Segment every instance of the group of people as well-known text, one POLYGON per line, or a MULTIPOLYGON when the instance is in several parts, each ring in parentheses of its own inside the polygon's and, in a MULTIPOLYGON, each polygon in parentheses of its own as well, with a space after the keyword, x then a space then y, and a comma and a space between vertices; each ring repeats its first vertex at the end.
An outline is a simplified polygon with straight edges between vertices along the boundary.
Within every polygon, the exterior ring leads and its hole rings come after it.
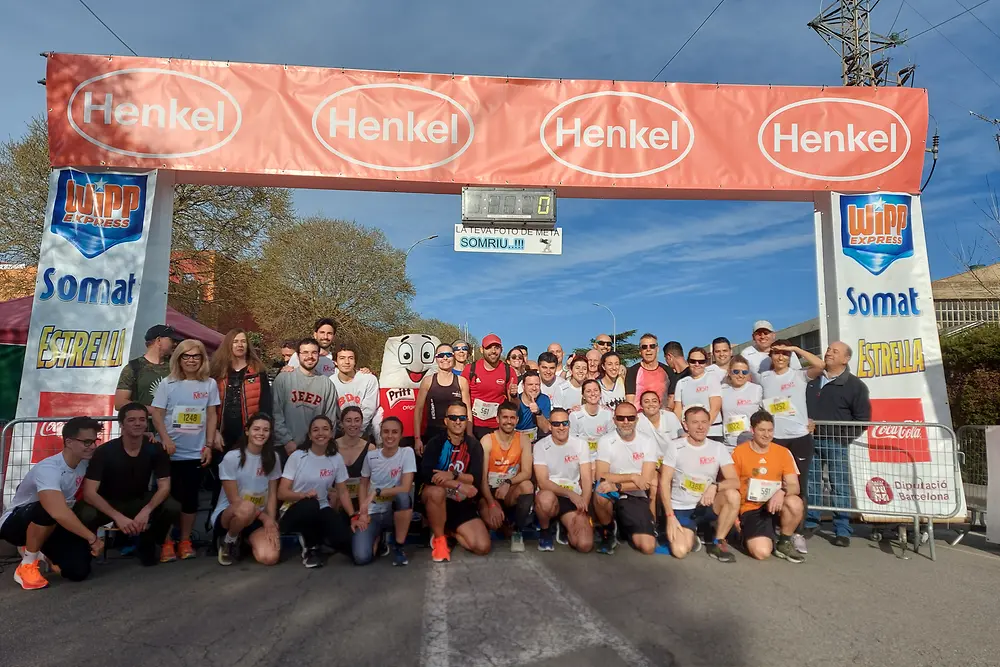
MULTIPOLYGON (((525 346, 515 346, 505 355, 498 335, 483 338, 478 361, 467 341, 439 345, 417 392, 412 444, 403 441, 404 425, 396 416, 376 420, 379 384, 349 346, 335 346, 336 322, 325 318, 316 323, 313 336, 286 346, 284 362, 272 381, 244 330, 231 330, 211 359, 201 341, 177 339, 170 327, 155 325, 146 334, 147 352, 123 368, 115 399, 121 436, 98 446, 102 425, 88 416, 71 419, 63 427, 64 450, 33 466, 0 519, 0 538, 23 549, 14 578, 25 590, 46 587, 45 567, 73 581, 88 577, 91 559, 104 550, 99 528, 108 525, 134 540, 143 565, 195 558, 192 534, 206 475, 213 493, 209 523, 221 566, 249 556, 267 566, 279 562, 282 535, 297 535, 305 568, 324 564, 324 546, 365 565, 381 554, 400 567, 408 563, 405 545, 417 507, 429 531, 432 560, 449 561, 453 541, 474 554, 488 554, 495 535, 509 536, 511 552, 524 552, 524 533, 538 526, 538 550, 553 551, 557 541, 581 552, 614 553, 620 537, 644 555, 664 550, 678 559, 702 548, 721 563, 735 560, 728 541, 736 535, 749 556, 801 562, 821 517, 808 509, 808 498, 821 494, 821 466, 828 466, 832 499, 849 498, 846 449, 832 442, 817 421, 869 421, 868 388, 847 369, 853 352, 844 342, 831 343, 822 359, 775 337, 769 321, 754 323, 754 345, 736 356, 725 337, 714 340, 710 352, 670 341, 661 348, 655 334, 640 337, 640 362, 626 369, 609 335, 597 335, 591 351, 567 359, 557 342, 532 361, 525 346)), ((848 546, 852 528, 846 514, 834 515, 834 545, 848 546)))

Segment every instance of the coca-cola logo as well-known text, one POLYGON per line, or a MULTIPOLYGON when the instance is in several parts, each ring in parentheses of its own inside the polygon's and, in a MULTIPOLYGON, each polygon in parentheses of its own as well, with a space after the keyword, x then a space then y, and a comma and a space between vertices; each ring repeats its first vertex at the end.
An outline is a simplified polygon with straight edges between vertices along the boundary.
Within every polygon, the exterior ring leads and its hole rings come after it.
POLYGON ((931 457, 928 434, 924 422, 924 413, 922 400, 918 398, 871 398, 873 423, 867 432, 870 460, 874 463, 892 463, 909 464, 931 462, 931 457))
POLYGON ((42 423, 39 428, 38 435, 45 436, 62 437, 63 422, 47 422, 42 423))
POLYGON ((894 425, 879 424, 872 427, 870 436, 873 438, 898 440, 908 440, 920 438, 926 438, 926 429, 920 426, 894 425))

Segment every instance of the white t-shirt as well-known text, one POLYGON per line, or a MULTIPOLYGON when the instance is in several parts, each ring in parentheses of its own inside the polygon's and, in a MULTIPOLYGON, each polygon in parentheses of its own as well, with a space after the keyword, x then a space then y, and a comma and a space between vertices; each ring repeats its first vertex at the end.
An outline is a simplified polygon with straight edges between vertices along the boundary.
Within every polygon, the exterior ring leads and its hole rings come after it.
POLYGON ((566 380, 562 378, 557 374, 553 381, 552 385, 546 385, 544 381, 541 382, 541 392, 551 399, 556 396, 561 392, 564 385, 569 383, 566 380))
POLYGON ((66 462, 62 452, 43 459, 33 466, 19 484, 11 501, 0 519, 0 527, 15 509, 39 501, 39 491, 61 491, 69 507, 73 507, 76 501, 76 494, 81 486, 90 460, 83 460, 74 468, 70 468, 66 462))
POLYGON ((806 387, 809 381, 806 371, 789 369, 780 376, 774 371, 766 371, 761 374, 761 385, 763 392, 763 407, 774 416, 774 439, 785 439, 801 437, 808 434, 808 418, 806 400, 806 387))
MULTIPOLYGON (((682 416, 687 408, 696 405, 702 405, 706 410, 710 410, 710 397, 721 397, 721 387, 718 374, 710 374, 706 372, 699 379, 691 376, 680 379, 676 384, 674 396, 676 401, 680 402, 682 416)), ((721 410, 710 427, 708 435, 723 436, 721 410)))
POLYGON ((338 408, 342 414, 344 408, 353 405, 361 408, 363 415, 363 430, 368 428, 379 406, 379 386, 377 378, 373 374, 357 372, 350 382, 345 382, 340 379, 339 373, 335 372, 329 378, 336 388, 338 408))
POLYGON ((296 450, 288 459, 282 472, 281 477, 292 481, 291 490, 296 493, 306 493, 312 490, 316 491, 320 509, 329 507, 329 491, 335 484, 346 481, 348 474, 342 457, 338 454, 331 456, 318 456, 310 450, 296 450))
MULTIPOLYGON (((240 468, 240 451, 236 449, 228 452, 224 457, 219 467, 219 477, 221 481, 236 481, 239 498, 250 501, 261 511, 266 510, 270 481, 277 480, 282 476, 280 460, 276 458, 274 467, 269 474, 264 471, 261 461, 261 456, 247 451, 245 464, 240 468)), ((211 517, 211 524, 231 505, 223 488, 211 517)))
POLYGON ((639 412, 639 418, 636 427, 637 431, 653 439, 657 447, 657 458, 660 462, 664 459, 666 451, 671 446, 673 441, 684 434, 683 427, 673 412, 661 409, 660 412, 659 427, 654 427, 649 419, 643 412, 639 412))
POLYGON ((625 392, 624 381, 621 377, 617 378, 613 389, 610 390, 605 387, 603 381, 599 381, 601 389, 601 405, 613 408, 619 404, 625 402, 625 392))
MULTIPOLYGON (((324 376, 329 377, 337 372, 336 364, 332 356, 325 356, 321 354, 319 357, 318 362, 313 372, 324 376)), ((296 351, 289 360, 288 365, 296 369, 301 365, 296 351)))
MULTIPOLYGON (((742 351, 742 356, 747 359, 753 382, 760 384, 760 376, 763 372, 771 370, 772 368, 769 352, 761 352, 752 345, 742 351)), ((796 354, 792 354, 790 358, 790 368, 796 370, 801 368, 800 360, 796 354)))
POLYGON ((750 431, 750 417, 762 407, 762 390, 761 386, 748 381, 743 387, 737 389, 728 384, 722 386, 722 412, 726 443, 731 449, 736 447, 739 434, 750 431))
POLYGON ((151 406, 165 410, 164 420, 168 434, 176 446, 176 450, 170 460, 200 460, 201 450, 206 444, 207 413, 209 409, 220 404, 220 398, 216 381, 211 379, 201 380, 178 380, 167 377, 158 385, 151 406))
POLYGON ((705 371, 706 375, 715 375, 720 384, 724 386, 727 378, 727 371, 714 363, 707 366, 705 371))
MULTIPOLYGON (((597 461, 609 462, 609 473, 629 475, 641 473, 643 464, 647 462, 656 463, 657 457, 657 448, 652 438, 636 431, 631 441, 623 440, 616 429, 601 438, 598 444, 598 450, 597 461)), ((629 491, 629 495, 638 495, 645 496, 645 492, 629 491)))
POLYGON ((582 387, 575 387, 567 380, 559 389, 559 391, 551 398, 553 407, 561 407, 565 409, 570 410, 582 404, 582 387))
MULTIPOLYGON (((398 447, 392 457, 385 457, 382 450, 369 450, 363 464, 361 476, 370 478, 369 486, 371 490, 397 487, 401 484, 403 475, 409 473, 417 473, 416 463, 413 449, 408 447, 398 447)), ((377 497, 369 506, 369 514, 392 511, 392 498, 386 499, 377 497)))
POLYGON ((577 437, 587 442, 590 454, 588 459, 592 462, 596 460, 597 454, 598 441, 606 434, 615 430, 613 411, 603 406, 599 406, 597 414, 592 416, 583 408, 570 414, 570 430, 571 436, 577 437))
POLYGON ((582 494, 582 489, 580 483, 580 466, 590 463, 590 454, 587 442, 571 435, 564 444, 558 445, 549 435, 535 443, 533 451, 533 464, 547 467, 550 481, 562 487, 569 489, 578 494, 582 494))
POLYGON ((684 437, 674 441, 672 450, 664 457, 663 464, 675 469, 672 481, 671 503, 674 510, 687 510, 696 508, 702 496, 709 485, 717 480, 719 472, 722 466, 734 464, 726 445, 707 438, 701 445, 693 445, 688 438, 684 437))

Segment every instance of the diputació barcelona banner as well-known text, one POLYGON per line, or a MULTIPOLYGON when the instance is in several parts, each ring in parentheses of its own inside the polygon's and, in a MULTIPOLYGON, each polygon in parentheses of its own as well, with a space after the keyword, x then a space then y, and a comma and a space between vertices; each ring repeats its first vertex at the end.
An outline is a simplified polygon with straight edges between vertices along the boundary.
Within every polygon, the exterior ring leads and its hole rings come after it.
POLYGON ((899 87, 866 88, 758 86, 608 81, 519 79, 435 74, 420 74, 170 59, 50 54, 46 76, 50 154, 52 165, 172 169, 182 181, 448 193, 457 193, 463 185, 548 186, 565 196, 667 198, 811 199, 814 191, 866 192, 880 190, 918 193, 927 130, 928 104, 925 90, 899 87))
MULTIPOLYGON (((127 364, 143 277, 145 246, 149 235, 156 173, 89 173, 65 167, 51 171, 48 201, 17 408, 16 418, 61 417, 80 415, 103 416, 114 414, 113 397, 122 367, 127 364)), ((15 426, 4 482, 4 500, 8 500, 32 464, 62 449, 61 422, 46 421, 15 426)))

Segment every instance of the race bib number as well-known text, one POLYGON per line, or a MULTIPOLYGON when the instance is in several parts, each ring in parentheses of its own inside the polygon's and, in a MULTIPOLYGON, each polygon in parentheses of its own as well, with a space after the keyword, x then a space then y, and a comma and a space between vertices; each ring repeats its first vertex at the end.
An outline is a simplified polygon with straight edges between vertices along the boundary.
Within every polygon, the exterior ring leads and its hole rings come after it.
POLYGON ((793 416, 795 412, 789 397, 784 396, 782 397, 776 397, 766 402, 765 407, 770 414, 775 415, 793 416))
POLYGON ((526 437, 527 437, 530 443, 534 443, 537 438, 538 431, 537 428, 538 427, 523 431, 519 431, 526 437))
POLYGON ((375 497, 373 501, 376 504, 385 504, 390 503, 394 500, 392 496, 387 496, 381 495, 375 497))
POLYGON ((198 431, 203 428, 205 409, 199 406, 178 406, 174 412, 174 427, 183 431, 198 431))
POLYGON ((575 483, 561 482, 556 482, 557 485, 562 488, 573 492, 579 494, 581 493, 581 489, 578 483, 574 484, 575 483))
POLYGON ((242 499, 248 501, 252 503, 259 509, 264 509, 266 502, 267 495, 265 491, 264 493, 257 494, 251 494, 247 493, 242 495, 242 499))
POLYGON ((360 482, 356 481, 347 481, 346 484, 347 488, 352 499, 357 499, 359 494, 360 482))
POLYGON ((749 420, 746 415, 739 415, 727 418, 725 426, 726 433, 732 435, 737 435, 744 432, 750 431, 749 420))
POLYGON ((588 440, 589 449, 591 452, 596 453, 598 449, 598 441, 596 440, 590 440, 589 442, 588 440))
POLYGON ((483 421, 492 419, 496 417, 499 405, 498 403, 485 402, 478 398, 473 401, 472 413, 473 417, 483 421))
POLYGON ((680 484, 679 485, 691 494, 699 496, 703 495, 711 483, 709 479, 702 477, 698 477, 682 474, 680 484))
POLYGON ((781 488, 781 482, 777 481, 770 481, 751 478, 748 485, 747 498, 748 502, 768 502, 781 488))
POLYGON ((510 479, 510 473, 490 472, 488 474, 488 483, 491 488, 496 488, 510 479))

